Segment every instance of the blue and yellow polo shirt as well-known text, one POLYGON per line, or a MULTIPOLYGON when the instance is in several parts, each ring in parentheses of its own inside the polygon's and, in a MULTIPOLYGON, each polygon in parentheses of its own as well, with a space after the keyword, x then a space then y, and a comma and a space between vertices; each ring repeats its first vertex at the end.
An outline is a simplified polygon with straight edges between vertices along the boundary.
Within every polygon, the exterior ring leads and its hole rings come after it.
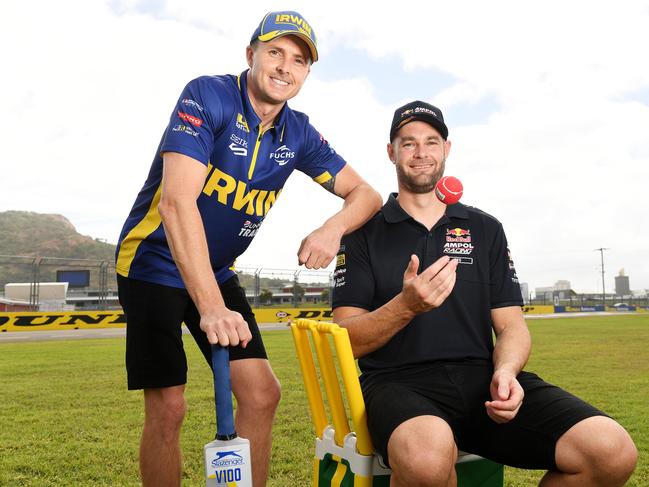
POLYGON ((345 162, 310 123, 306 115, 285 105, 272 127, 260 129, 260 120, 254 111, 246 93, 246 71, 240 75, 204 76, 191 81, 183 90, 164 133, 146 181, 138 196, 121 232, 116 253, 116 272, 123 276, 183 289, 184 285, 171 254, 157 206, 160 199, 164 152, 177 152, 193 158, 206 165, 207 173, 203 189, 197 201, 204 225, 212 267, 218 282, 222 283, 234 274, 232 267, 235 259, 246 250, 280 193, 286 180, 295 169, 303 172, 320 184, 326 183, 344 167, 345 162))

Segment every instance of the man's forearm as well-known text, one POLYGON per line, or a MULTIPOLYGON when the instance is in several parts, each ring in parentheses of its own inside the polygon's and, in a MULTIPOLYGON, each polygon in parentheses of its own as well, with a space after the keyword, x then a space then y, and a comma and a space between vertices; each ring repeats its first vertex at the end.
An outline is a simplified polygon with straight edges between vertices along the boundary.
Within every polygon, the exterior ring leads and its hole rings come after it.
POLYGON ((326 226, 339 229, 340 235, 348 234, 361 226, 375 214, 381 208, 382 202, 380 195, 368 183, 362 183, 357 186, 345 197, 342 209, 327 220, 323 226, 326 226))
POLYGON ((387 343, 391 338, 414 318, 415 314, 404 305, 402 295, 400 293, 383 306, 374 311, 341 319, 339 310, 334 310, 334 321, 347 329, 355 358, 361 357, 378 349, 387 343))
POLYGON ((164 201, 160 204, 159 209, 172 255, 183 279, 184 283, 198 310, 202 314, 209 308, 214 306, 223 305, 223 300, 211 267, 207 243, 202 220, 195 203, 184 201, 164 201))
POLYGON ((527 362, 531 349, 531 340, 529 332, 523 321, 523 324, 509 326, 502 330, 497 336, 493 356, 494 370, 506 369, 516 375, 521 371, 527 362))

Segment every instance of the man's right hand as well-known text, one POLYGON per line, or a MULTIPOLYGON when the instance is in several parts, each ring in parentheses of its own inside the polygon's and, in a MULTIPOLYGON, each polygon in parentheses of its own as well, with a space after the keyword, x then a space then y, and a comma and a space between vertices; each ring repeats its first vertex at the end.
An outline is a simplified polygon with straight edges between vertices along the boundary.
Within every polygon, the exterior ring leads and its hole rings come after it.
POLYGON ((240 313, 231 310, 224 306, 221 306, 210 312, 201 315, 200 328, 206 333, 209 343, 214 345, 218 344, 224 347, 241 345, 244 349, 252 338, 248 325, 240 313))
POLYGON ((424 313, 440 306, 450 294, 453 289, 456 279, 457 260, 444 256, 436 261, 418 275, 419 260, 417 256, 413 254, 410 259, 409 265, 404 273, 402 296, 407 308, 412 312, 416 314, 424 313))

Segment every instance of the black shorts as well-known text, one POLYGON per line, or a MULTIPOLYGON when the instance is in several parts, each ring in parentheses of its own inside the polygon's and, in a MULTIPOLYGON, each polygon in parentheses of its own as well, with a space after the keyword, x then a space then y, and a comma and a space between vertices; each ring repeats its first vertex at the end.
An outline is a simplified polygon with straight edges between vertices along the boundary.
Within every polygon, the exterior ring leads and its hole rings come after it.
POLYGON ((403 422, 416 416, 431 415, 444 419, 451 427, 458 449, 475 454, 502 464, 519 468, 556 470, 555 447, 559 438, 575 424, 588 417, 606 415, 594 407, 560 388, 547 383, 533 373, 521 372, 517 378, 525 392, 523 403, 515 418, 508 423, 498 424, 488 417, 484 403, 490 399, 489 388, 494 368, 489 362, 477 362, 433 364, 393 372, 377 374, 363 378, 363 394, 366 402, 370 434, 375 447, 387 463, 387 445, 392 432, 403 422))
MULTIPOLYGON (((187 377, 187 362, 183 346, 181 324, 185 323, 208 363, 211 367, 211 347, 204 332, 200 328, 200 316, 191 298, 186 290, 118 276, 119 300, 124 310, 127 323, 126 344, 126 364, 129 390, 137 389, 167 387, 185 384, 187 377)), ((252 334, 252 339, 245 349, 239 346, 229 348, 230 360, 249 358, 259 358, 268 359, 256 320, 237 277, 235 276, 224 283, 219 285, 226 307, 241 314, 247 323, 252 334)))

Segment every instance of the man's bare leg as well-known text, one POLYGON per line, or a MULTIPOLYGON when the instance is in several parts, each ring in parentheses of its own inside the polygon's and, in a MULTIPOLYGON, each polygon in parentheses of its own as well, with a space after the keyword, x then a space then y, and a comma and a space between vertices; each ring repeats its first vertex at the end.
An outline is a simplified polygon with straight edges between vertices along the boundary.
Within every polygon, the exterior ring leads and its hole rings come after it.
POLYGON ((559 471, 550 471, 544 476, 539 485, 543 487, 599 487, 612 487, 623 486, 632 473, 637 463, 637 450, 632 440, 626 431, 612 419, 602 416, 594 416, 581 421, 568 430, 559 440, 556 447, 556 461, 559 471))
POLYGON ((186 409, 186 404, 184 396, 184 385, 180 385, 166 388, 144 389, 145 421, 140 444, 140 469, 143 487, 180 487, 182 467, 182 459, 180 445, 180 432, 186 409))
POLYGON ((254 487, 262 487, 266 485, 270 460, 272 439, 272 427, 276 409, 279 403, 281 392, 279 383, 272 370, 268 361, 264 359, 242 359, 231 362, 231 374, 233 391, 237 401, 237 407, 235 419, 235 427, 238 434, 242 437, 250 440, 251 449, 253 482, 254 487))
POLYGON ((455 464, 458 454, 452 431, 446 421, 434 416, 418 416, 407 421, 398 426, 391 436, 388 445, 388 453, 390 465, 393 471, 391 478, 391 487, 455 487, 457 483, 455 464))

